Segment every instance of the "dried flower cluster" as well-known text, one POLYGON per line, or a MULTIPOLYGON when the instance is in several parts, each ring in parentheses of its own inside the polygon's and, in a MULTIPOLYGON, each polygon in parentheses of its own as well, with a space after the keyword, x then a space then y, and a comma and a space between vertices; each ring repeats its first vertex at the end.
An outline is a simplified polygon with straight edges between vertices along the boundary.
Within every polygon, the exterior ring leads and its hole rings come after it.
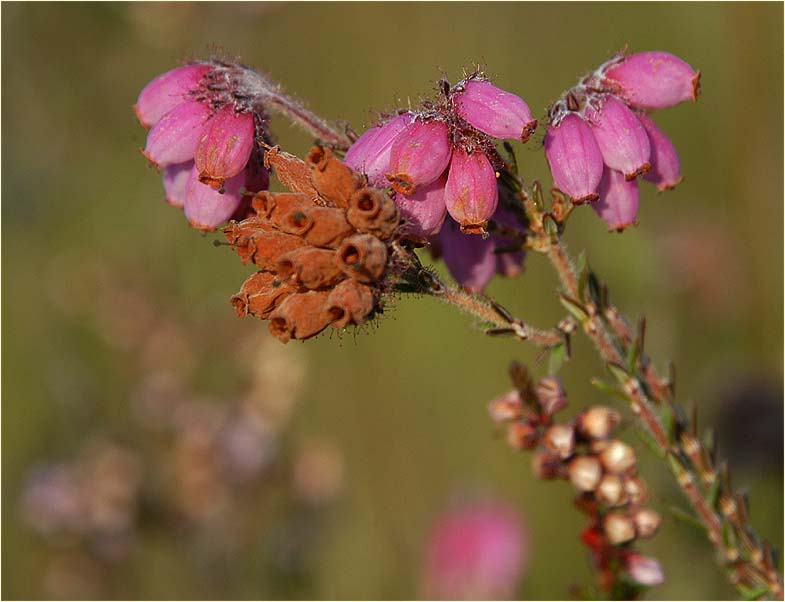
POLYGON ((653 537, 662 522, 659 514, 644 505, 648 499, 647 487, 637 473, 637 461, 634 449, 613 435, 621 417, 615 410, 601 406, 592 406, 583 411, 572 421, 554 422, 554 415, 567 406, 567 397, 557 378, 546 377, 534 385, 525 367, 514 363, 509 371, 517 388, 489 403, 489 412, 495 423, 505 425, 509 446, 521 450, 537 450, 533 458, 533 470, 540 479, 567 479, 578 492, 575 505, 589 516, 591 523, 580 536, 590 550, 598 574, 599 586, 607 593, 629 581, 640 586, 654 586, 664 581, 663 571, 657 560, 643 556, 632 547, 636 539, 653 537))
POLYGON ((280 178, 293 191, 288 193, 261 192, 253 198, 252 207, 256 214, 240 222, 232 222, 224 228, 224 234, 244 263, 251 262, 261 269, 245 281, 239 293, 231 299, 239 316, 251 315, 269 321, 270 332, 283 342, 315 336, 330 325, 337 329, 364 323, 378 310, 390 253, 388 247, 401 219, 394 203, 384 191, 368 187, 366 179, 346 166, 328 149, 317 146, 310 150, 305 162, 274 149, 266 154, 268 165, 276 168, 280 178))
POLYGON ((679 160, 674 145, 644 111, 670 107, 687 100, 698 100, 700 73, 682 60, 666 52, 654 51, 628 55, 620 53, 610 59, 568 91, 549 109, 549 123, 545 140, 545 151, 556 186, 576 203, 589 202, 611 230, 621 230, 634 223, 637 212, 639 195, 637 177, 641 176, 662 191, 675 187, 681 180, 679 160))

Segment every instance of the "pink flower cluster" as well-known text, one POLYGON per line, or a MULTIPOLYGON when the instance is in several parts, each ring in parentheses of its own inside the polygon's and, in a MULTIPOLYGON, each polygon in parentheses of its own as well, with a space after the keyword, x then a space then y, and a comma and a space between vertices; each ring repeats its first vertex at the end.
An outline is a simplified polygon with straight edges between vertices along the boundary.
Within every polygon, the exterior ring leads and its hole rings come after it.
POLYGON ((537 124, 526 103, 519 97, 494 86, 478 72, 451 87, 444 81, 440 101, 424 103, 422 110, 403 112, 366 131, 350 148, 345 157, 346 164, 367 176, 372 186, 383 187, 391 186, 395 193, 395 199, 413 234, 424 237, 438 233, 448 212, 465 233, 483 233, 498 204, 497 170, 504 164, 495 149, 494 138, 527 141, 537 124))
POLYGON ((495 273, 514 275, 521 271, 523 252, 496 254, 503 247, 511 243, 496 235, 486 239, 472 234, 485 234, 489 218, 512 226, 512 213, 499 202, 498 169, 504 168, 504 162, 496 151, 495 139, 527 141, 538 125, 527 104, 518 96, 494 86, 481 73, 475 73, 451 87, 446 81, 442 81, 441 98, 435 102, 426 102, 420 111, 406 111, 390 117, 363 133, 349 149, 345 158, 346 164, 365 175, 373 186, 390 187, 409 234, 422 239, 432 238, 434 245, 439 248, 453 276, 470 291, 482 291, 495 273), (453 219, 445 221, 447 214, 453 219))
POLYGON ((556 186, 576 203, 589 202, 611 230, 621 230, 634 223, 638 208, 639 194, 637 178, 641 176, 662 191, 675 187, 681 180, 679 160, 673 143, 644 111, 670 107, 687 100, 696 100, 699 93, 700 72, 674 55, 659 50, 628 55, 617 54, 561 97, 549 110, 549 123, 545 139, 545 151, 556 186))
POLYGON ((257 137, 264 137, 264 114, 247 99, 232 92, 232 67, 218 63, 194 63, 174 69, 155 78, 140 93, 134 110, 144 128, 150 128, 143 153, 150 162, 163 170, 163 181, 167 202, 183 209, 192 227, 207 231, 212 230, 243 210, 251 194, 269 187, 269 175, 261 163, 256 142, 257 137))

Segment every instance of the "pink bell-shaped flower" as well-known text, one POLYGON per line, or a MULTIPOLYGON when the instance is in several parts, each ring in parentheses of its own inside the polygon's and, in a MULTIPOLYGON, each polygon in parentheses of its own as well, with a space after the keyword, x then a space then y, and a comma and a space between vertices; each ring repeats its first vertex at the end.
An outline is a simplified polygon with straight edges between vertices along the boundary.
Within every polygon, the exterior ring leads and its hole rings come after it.
POLYGON ((405 232, 424 238, 437 234, 441 228, 446 215, 445 192, 446 177, 443 176, 433 183, 419 187, 414 194, 408 196, 400 194, 395 195, 395 202, 405 223, 405 232))
POLYGON ((630 55, 608 69, 605 75, 605 84, 617 88, 619 94, 635 107, 650 109, 660 109, 670 107, 688 100, 697 100, 700 90, 700 72, 693 69, 688 63, 669 53, 661 51, 649 51, 630 55))
POLYGON ((146 158, 160 167, 178 163, 183 163, 193 159, 203 130, 211 115, 211 108, 206 104, 198 101, 191 100, 181 103, 162 117, 152 128, 148 134, 145 148, 143 152, 146 158))
POLYGON ((488 219, 493 215, 498 203, 498 190, 496 173, 486 155, 480 152, 469 154, 459 148, 453 152, 446 184, 444 198, 447 210, 455 221, 459 223, 463 232, 483 232, 488 219))
POLYGON ((391 149, 389 170, 386 175, 396 192, 408 195, 413 194, 418 186, 429 184, 440 177, 449 164, 452 151, 448 134, 448 128, 443 122, 436 120, 430 121, 415 121, 404 129, 396 138, 391 149))
POLYGON ((537 121, 533 118, 528 105, 518 96, 501 89, 486 81, 478 80, 468 80, 463 85, 463 90, 456 93, 453 97, 457 113, 472 126, 484 133, 496 138, 526 141, 537 126, 537 121))
POLYGON ((215 113, 204 129, 195 153, 195 162, 200 174, 200 181, 219 189, 226 180, 240 173, 247 164, 254 146, 254 118, 252 112, 237 113, 233 105, 228 104, 215 113))
POLYGON ((192 227, 205 231, 212 231, 225 222, 233 215, 240 205, 243 197, 241 191, 245 186, 246 177, 244 173, 235 176, 225 182, 223 193, 206 184, 199 181, 199 171, 195 165, 191 171, 186 186, 186 196, 184 208, 185 215, 192 227))
POLYGON ((595 139, 602 154, 605 165, 612 169, 622 172, 627 179, 631 179, 650 170, 650 145, 647 133, 635 114, 620 100, 612 95, 607 95, 599 111, 588 105, 585 110, 585 114, 591 124, 595 139))
POLYGON ((599 186, 599 200, 591 204, 592 207, 608 226, 609 230, 623 230, 634 223, 638 208, 639 200, 639 188, 636 180, 627 180, 621 172, 606 167, 599 186))
POLYGON ((651 171, 643 176, 645 180, 657 186, 658 191, 662 192, 673 188, 682 181, 679 158, 673 142, 660 129, 648 115, 639 114, 638 118, 648 134, 651 148, 651 154, 650 161, 652 166, 651 171))
POLYGON ((203 76, 213 67, 205 64, 194 64, 176 68, 160 75, 153 79, 140 93, 134 109, 138 119, 144 127, 149 128, 156 124, 164 115, 186 100, 189 92, 197 88, 203 76))
POLYGON ((385 124, 371 128, 362 134, 347 151, 344 160, 345 164, 356 171, 366 175, 370 185, 381 188, 388 186, 388 182, 385 174, 389 171, 391 148, 400 133, 410 125, 414 119, 413 113, 404 113, 393 118, 385 124))
POLYGON ((163 182, 166 201, 170 204, 176 207, 182 208, 185 203, 186 191, 187 183, 194 165, 193 161, 183 163, 170 165, 164 168, 163 173, 163 182))
POLYGON ((544 143, 546 156, 551 170, 554 182, 561 191, 570 196, 574 203, 583 203, 598 199, 597 188, 603 173, 603 158, 591 128, 577 113, 568 113, 557 125, 548 127, 544 143))

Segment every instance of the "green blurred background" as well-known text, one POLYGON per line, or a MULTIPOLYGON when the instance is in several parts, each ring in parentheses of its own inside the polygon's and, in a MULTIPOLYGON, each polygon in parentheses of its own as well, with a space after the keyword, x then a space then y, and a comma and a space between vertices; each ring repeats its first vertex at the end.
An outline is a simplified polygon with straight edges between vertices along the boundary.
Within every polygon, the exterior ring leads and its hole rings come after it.
MULTIPOLYGON (((73 457, 94 433, 128 436, 131 391, 159 356, 140 356, 138 339, 171 322, 187 337, 188 387, 195 395, 225 399, 241 392, 268 336, 264 324, 236 318, 228 300, 249 272, 232 254, 189 228, 180 212, 164 204, 160 179, 139 154, 145 136, 130 110, 139 91, 153 76, 218 47, 267 72, 327 118, 347 120, 360 130, 373 113, 428 93, 443 70, 455 81, 464 67, 481 62, 501 86, 523 96, 538 114, 582 73, 621 47, 668 50, 702 70, 703 94, 699 102, 661 112, 656 119, 679 148, 685 181, 676 191, 661 195, 643 186, 638 228, 612 236, 590 210, 577 211, 566 238, 573 251, 584 248, 620 307, 633 317, 646 313, 648 350, 661 368, 671 357, 678 368, 679 398, 699 400, 702 425, 721 424, 720 441, 738 484, 750 488, 753 524, 781 550, 783 527, 782 439, 783 7, 776 3, 521 3, 2 4, 3 382, 3 598, 52 596, 42 585, 53 547, 20 520, 20 496, 31 467, 42 461, 73 457)), ((502 498, 519 509, 532 531, 532 560, 518 593, 525 598, 563 598, 570 582, 589 582, 585 553, 577 539, 583 520, 572 507, 570 487, 562 483, 540 483, 530 474, 528 457, 514 453, 495 435, 484 404, 508 388, 505 368, 511 359, 533 362, 537 351, 525 344, 483 337, 467 318, 430 299, 400 298, 379 324, 340 339, 332 335, 280 348, 276 362, 294 353, 307 363, 298 403, 286 431, 292 441, 325 436, 339 448, 344 462, 343 493, 331 507, 312 549, 307 589, 285 583, 271 589, 253 552, 232 558, 218 578, 206 579, 191 546, 166 526, 137 532, 134 552, 117 567, 99 596, 129 598, 224 597, 409 598, 418 596, 423 540, 432 520, 454 499, 480 494, 502 498)), ((732 598, 702 534, 668 517, 660 534, 641 548, 661 559, 669 579, 650 596, 677 599, 732 598)), ((530 256, 523 277, 493 281, 488 292, 535 325, 552 325, 563 315, 554 295, 556 281, 542 258, 530 256)), ((574 359, 561 370, 572 407, 607 401, 587 381, 602 368, 585 340, 576 340, 574 359)), ((636 442, 657 510, 683 503, 667 472, 636 442)), ((518 150, 523 174, 548 181, 547 167, 537 141, 518 150)), ((272 125, 282 147, 302 155, 311 141, 279 118, 272 125)))

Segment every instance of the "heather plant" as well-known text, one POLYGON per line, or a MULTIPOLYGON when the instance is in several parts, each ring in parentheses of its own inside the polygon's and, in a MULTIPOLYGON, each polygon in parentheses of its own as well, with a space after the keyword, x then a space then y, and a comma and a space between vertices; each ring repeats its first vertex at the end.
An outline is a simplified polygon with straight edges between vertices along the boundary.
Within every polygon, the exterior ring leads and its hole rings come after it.
POLYGON ((383 313, 400 293, 434 297, 471 316, 486 336, 519 338, 541 348, 548 372, 535 383, 529 368, 512 364, 514 390, 490 403, 490 415, 515 450, 533 450, 533 472, 543 480, 564 479, 576 489, 575 506, 589 518, 580 539, 588 547, 597 582, 574 590, 581 597, 632 599, 667 579, 667 560, 645 556, 635 548, 638 540, 655 536, 661 521, 632 448, 617 435, 621 424, 640 436, 673 475, 690 509, 673 513, 703 530, 729 582, 747 599, 783 598, 774 550, 751 529, 747 495, 733 487, 727 465, 718 456, 712 430, 698 431, 696 405, 688 410, 677 398, 673 366, 661 375, 645 348, 646 320, 633 325, 612 302, 608 286, 589 265, 590 248, 574 257, 563 242, 571 215, 589 204, 612 232, 620 232, 636 224, 641 179, 665 193, 683 180, 675 146, 649 113, 699 98, 701 73, 683 60, 663 51, 615 54, 558 98, 538 121, 523 98, 495 86, 482 70, 473 70, 455 84, 442 77, 433 98, 380 115, 376 123, 360 135, 346 124, 334 124, 314 114, 265 75, 227 59, 191 62, 156 78, 140 93, 135 113, 149 132, 143 155, 162 171, 166 200, 183 209, 190 226, 204 232, 220 231, 224 244, 255 269, 230 301, 238 315, 260 318, 280 342, 309 339, 329 328, 340 333, 373 321, 383 327, 383 313), (495 275, 519 276, 525 257, 542 256, 558 274, 564 318, 551 328, 534 327, 482 292, 495 275), (557 422, 554 416, 568 404, 557 374, 572 357, 571 339, 581 331, 591 342, 607 372, 590 382, 608 397, 608 405, 584 407, 574 419, 557 422), (269 122, 278 113, 314 137, 312 149, 302 159, 275 145, 269 122), (543 145, 553 184, 522 173, 509 140, 543 145), (446 282, 426 264, 431 259, 443 258, 456 283, 446 282), (609 404, 621 401, 630 410, 626 419, 609 404), (286 191, 270 192, 271 175, 286 191))

